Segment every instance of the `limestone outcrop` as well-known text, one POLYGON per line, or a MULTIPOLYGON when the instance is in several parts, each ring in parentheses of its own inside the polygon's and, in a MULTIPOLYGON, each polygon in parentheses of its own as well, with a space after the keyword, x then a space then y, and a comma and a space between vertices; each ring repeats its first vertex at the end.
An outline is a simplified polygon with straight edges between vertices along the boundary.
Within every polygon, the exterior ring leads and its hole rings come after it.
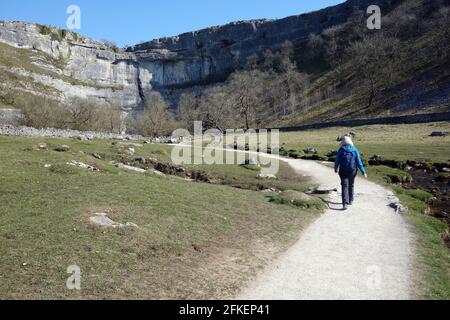
MULTIPOLYGON (((21 22, 0 21, 0 44, 12 46, 18 50, 27 50, 43 53, 52 58, 53 63, 39 59, 29 62, 47 72, 39 72, 17 66, 7 67, 9 72, 33 79, 37 83, 57 90, 59 99, 66 99, 74 96, 91 97, 106 101, 116 101, 122 105, 135 108, 140 106, 147 91, 156 90, 163 92, 169 98, 199 85, 208 85, 225 80, 228 74, 236 69, 245 65, 251 55, 261 56, 267 49, 278 50, 286 40, 296 44, 304 42, 311 33, 320 33, 326 29, 343 23, 357 11, 365 11, 374 0, 350 0, 345 3, 318 11, 277 20, 263 20, 241 21, 182 34, 178 36, 155 40, 123 49, 116 48, 71 32, 50 27, 21 22)), ((388 8, 401 0, 377 0, 378 5, 388 8)), ((0 86, 1 91, 8 90, 0 86)))

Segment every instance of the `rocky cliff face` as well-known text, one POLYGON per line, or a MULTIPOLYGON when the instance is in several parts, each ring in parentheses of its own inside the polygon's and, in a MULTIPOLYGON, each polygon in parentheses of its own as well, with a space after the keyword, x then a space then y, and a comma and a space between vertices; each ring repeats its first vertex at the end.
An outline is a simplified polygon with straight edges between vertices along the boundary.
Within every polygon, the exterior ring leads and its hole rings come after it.
MULTIPOLYGON (((159 39, 131 47, 124 50, 109 48, 104 43, 52 28, 19 22, 0 22, 0 41, 17 48, 43 52, 53 58, 58 64, 46 64, 41 61, 33 61, 32 63, 61 77, 43 75, 26 69, 6 67, 9 71, 33 78, 37 83, 54 88, 60 92, 59 99, 65 99, 75 96, 92 96, 101 100, 114 101, 126 106, 135 107, 139 106, 147 90, 160 90, 170 97, 180 90, 187 90, 196 85, 209 84, 224 80, 228 74, 237 68, 244 66, 251 54, 261 56, 266 49, 279 50, 286 40, 296 44, 305 41, 310 33, 320 33, 325 29, 344 23, 355 11, 365 10, 374 0, 350 0, 340 5, 324 9, 319 11, 278 20, 257 20, 231 23, 226 25, 183 34, 175 37, 159 39), (77 81, 67 81, 72 78, 77 81)), ((378 0, 378 4, 387 7, 398 1, 394 0, 378 0)))
POLYGON ((61 94, 57 97, 62 100, 74 97, 95 97, 101 100, 114 101, 126 106, 136 106, 140 103, 144 90, 150 90, 151 74, 145 69, 140 68, 134 53, 116 52, 101 42, 96 41, 57 29, 21 22, 11 22, 1 21, 0 26, 0 41, 19 50, 29 50, 36 53, 44 53, 51 59, 43 59, 40 55, 31 56, 32 61, 23 61, 23 65, 5 65, 1 67, 20 76, 31 77, 36 83, 54 88, 61 94), (24 67, 30 63, 38 69, 24 67))
POLYGON ((235 22, 222 26, 213 27, 168 38, 157 39, 146 43, 127 48, 126 51, 135 55, 140 64, 153 75, 152 84, 157 88, 171 87, 175 88, 222 79, 227 73, 245 65, 248 59, 252 55, 262 56, 267 49, 275 51, 280 49, 285 41, 290 41, 295 45, 304 42, 311 33, 319 34, 326 29, 344 23, 357 11, 366 11, 368 6, 375 2, 384 8, 390 8, 397 0, 383 0, 379 1, 367 0, 351 0, 342 4, 315 12, 289 17, 279 20, 259 20, 235 22))

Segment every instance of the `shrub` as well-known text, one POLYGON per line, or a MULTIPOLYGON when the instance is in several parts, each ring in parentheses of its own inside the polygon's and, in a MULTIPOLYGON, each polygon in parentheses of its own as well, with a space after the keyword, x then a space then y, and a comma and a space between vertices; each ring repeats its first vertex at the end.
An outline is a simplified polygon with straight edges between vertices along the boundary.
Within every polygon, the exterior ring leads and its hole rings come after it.
POLYGON ((153 92, 146 97, 145 110, 135 118, 129 118, 127 126, 131 131, 146 136, 158 136, 171 134, 176 127, 173 115, 169 110, 169 106, 164 99, 159 93, 153 92))
POLYGON ((37 25, 38 31, 40 34, 44 35, 48 35, 52 33, 52 29, 50 27, 43 25, 37 25))
POLYGON ((28 126, 34 127, 39 129, 52 127, 53 128, 64 128, 66 125, 66 121, 68 114, 68 110, 61 104, 57 101, 45 97, 35 96, 31 96, 28 101, 24 103, 21 109, 24 115, 25 123, 28 126))
POLYGON ((77 98, 73 99, 66 105, 54 100, 44 97, 32 95, 31 97, 24 100, 21 108, 24 114, 25 122, 26 125, 40 129, 45 128, 72 129, 84 131, 97 131, 120 132, 122 124, 122 112, 120 107, 100 102, 94 99, 85 99, 77 98))

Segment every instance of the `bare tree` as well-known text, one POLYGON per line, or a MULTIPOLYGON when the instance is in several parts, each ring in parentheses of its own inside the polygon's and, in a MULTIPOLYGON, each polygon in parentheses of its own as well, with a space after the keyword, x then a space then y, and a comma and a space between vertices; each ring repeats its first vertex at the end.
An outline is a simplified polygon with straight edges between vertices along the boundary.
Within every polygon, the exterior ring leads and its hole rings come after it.
POLYGON ((381 34, 376 34, 371 36, 365 36, 362 41, 356 42, 351 45, 347 52, 348 56, 352 59, 350 62, 354 69, 354 73, 358 83, 357 91, 361 92, 366 97, 367 101, 366 108, 371 107, 374 100, 380 91, 389 86, 396 76, 396 66, 398 61, 397 50, 399 43, 398 39, 385 37, 381 34))
POLYGON ((234 111, 233 106, 233 101, 229 92, 230 88, 226 86, 220 86, 209 89, 205 92, 200 101, 199 110, 197 114, 198 118, 203 121, 204 127, 208 129, 212 128, 217 129, 223 132, 227 129, 234 128, 236 124, 236 120, 237 116, 234 111))
POLYGON ((154 136, 166 134, 170 133, 173 125, 173 116, 169 110, 168 105, 164 99, 158 92, 152 92, 147 95, 145 109, 142 114, 138 116, 137 123, 137 128, 140 133, 147 136, 154 136))
POLYGON ((199 114, 200 98, 194 93, 184 93, 181 97, 178 104, 177 109, 177 120, 181 122, 187 129, 193 129, 194 121, 201 120, 199 114))
POLYGON ((261 122, 262 116, 261 112, 264 108, 263 93, 264 73, 258 70, 252 70, 248 71, 244 71, 236 72, 231 76, 229 84, 230 91, 230 95, 232 98, 233 109, 236 116, 242 117, 244 127, 248 130, 253 123, 257 124, 261 122))

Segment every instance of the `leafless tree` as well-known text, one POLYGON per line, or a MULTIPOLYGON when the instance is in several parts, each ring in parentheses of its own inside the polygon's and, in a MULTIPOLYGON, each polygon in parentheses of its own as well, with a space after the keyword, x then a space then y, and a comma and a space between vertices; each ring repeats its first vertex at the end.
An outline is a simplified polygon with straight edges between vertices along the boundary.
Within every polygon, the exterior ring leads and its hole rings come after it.
POLYGON ((371 36, 365 36, 362 41, 355 42, 349 48, 347 52, 348 56, 351 57, 351 63, 353 67, 355 77, 358 82, 354 85, 357 85, 357 91, 361 92, 366 97, 367 101, 366 108, 371 107, 374 100, 380 91, 389 86, 396 77, 396 67, 398 64, 397 50, 400 42, 395 38, 389 38, 385 37, 381 34, 376 34, 371 36))
POLYGON ((166 134, 169 134, 172 129, 174 119, 169 109, 168 105, 164 99, 158 92, 152 92, 147 95, 146 100, 145 110, 138 116, 136 125, 138 132, 146 136, 154 136, 166 134))

